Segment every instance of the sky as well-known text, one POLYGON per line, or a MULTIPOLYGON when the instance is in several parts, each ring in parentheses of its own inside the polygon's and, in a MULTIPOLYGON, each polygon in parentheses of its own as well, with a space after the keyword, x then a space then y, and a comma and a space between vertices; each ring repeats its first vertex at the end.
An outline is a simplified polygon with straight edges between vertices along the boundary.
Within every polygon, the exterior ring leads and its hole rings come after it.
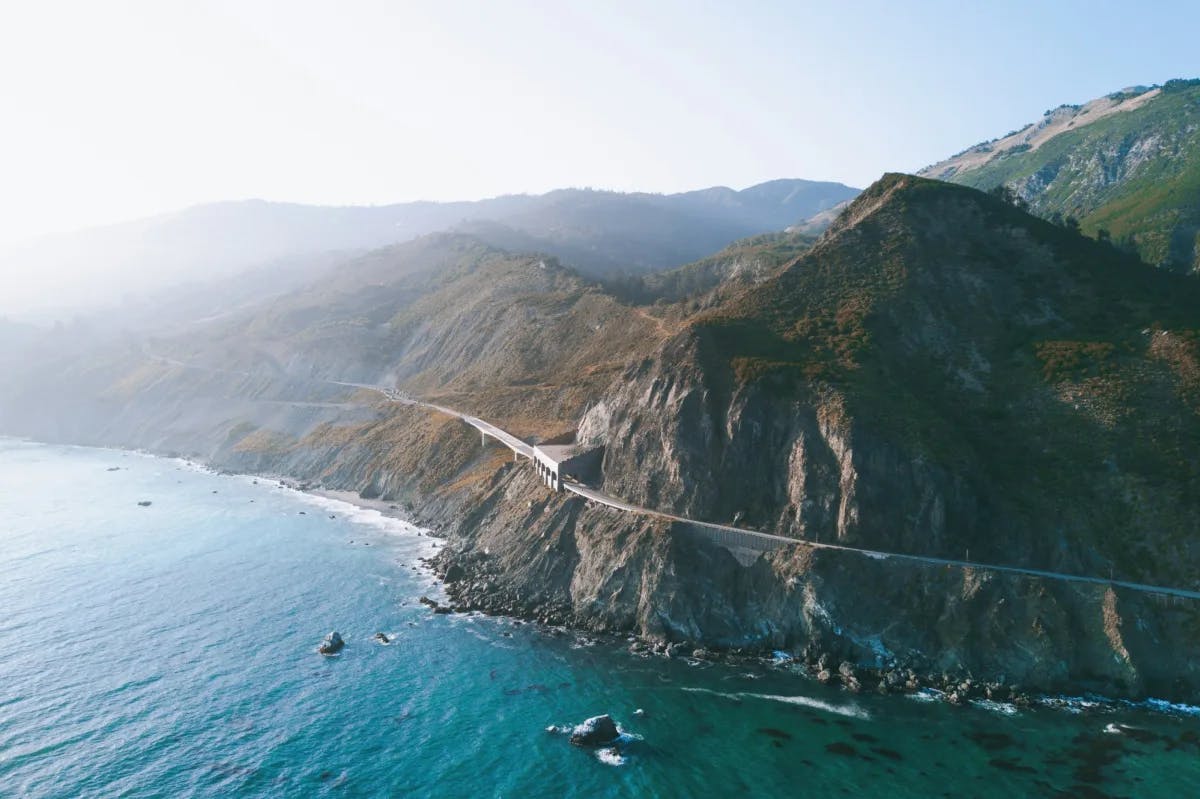
POLYGON ((1143 1, 871 2, 726 2, 656 0, 455 2, 259 0, 140 0, 5 2, 0 3, 0 245, 43 234, 156 214, 204 202, 253 198, 332 205, 478 198, 572 186, 669 192, 722 184, 738 188, 781 177, 835 180, 862 188, 886 171, 914 171, 977 142, 1005 134, 1064 102, 1081 102, 1127 86, 1200 75, 1200 2, 1143 1))

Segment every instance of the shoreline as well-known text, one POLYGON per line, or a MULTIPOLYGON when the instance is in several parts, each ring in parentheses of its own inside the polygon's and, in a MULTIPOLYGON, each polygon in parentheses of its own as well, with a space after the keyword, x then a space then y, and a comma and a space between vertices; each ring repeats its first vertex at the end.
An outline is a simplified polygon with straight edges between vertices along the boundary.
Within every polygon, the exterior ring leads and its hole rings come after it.
MULTIPOLYGON (((1136 707, 1173 716, 1199 717, 1200 706, 1149 696, 1133 699, 1094 694, 1083 685, 1067 687, 1055 694, 1027 690, 1001 682, 975 679, 969 675, 932 672, 896 664, 882 667, 876 664, 842 662, 830 653, 809 654, 747 647, 733 650, 646 638, 630 631, 591 629, 581 620, 553 613, 548 618, 518 604, 499 608, 480 596, 463 596, 468 579, 447 579, 446 547, 428 558, 419 558, 419 567, 436 577, 452 604, 431 607, 442 613, 467 614, 475 613, 533 624, 558 634, 569 632, 598 642, 606 640, 635 658, 683 659, 691 662, 730 666, 753 663, 773 666, 803 680, 840 687, 848 694, 868 693, 897 696, 962 706, 1006 706, 1012 710, 1038 708, 1062 710, 1066 712, 1109 712, 1122 708, 1136 707)), ((448 537, 438 531, 442 524, 421 520, 411 501, 363 498, 355 490, 333 489, 274 472, 241 472, 217 467, 204 461, 176 453, 156 453, 144 449, 58 443, 13 436, 0 436, 0 440, 43 446, 93 449, 179 462, 201 471, 270 484, 303 494, 344 503, 414 527, 419 534, 448 543, 448 537)))
MULTIPOLYGON (((281 478, 280 482, 300 492, 353 505, 363 509, 374 510, 385 516, 398 519, 416 526, 420 526, 409 508, 404 507, 403 503, 383 500, 362 498, 357 492, 350 490, 329 489, 322 487, 300 487, 304 484, 290 484, 286 478, 281 478)), ((422 532, 428 532, 428 528, 422 527, 422 532)))

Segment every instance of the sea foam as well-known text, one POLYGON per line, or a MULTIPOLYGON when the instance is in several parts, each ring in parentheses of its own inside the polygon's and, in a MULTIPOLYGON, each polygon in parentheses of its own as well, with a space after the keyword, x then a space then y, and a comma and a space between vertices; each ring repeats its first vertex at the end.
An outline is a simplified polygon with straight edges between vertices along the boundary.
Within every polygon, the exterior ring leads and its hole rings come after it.
POLYGON ((806 696, 765 694, 746 692, 721 692, 699 687, 684 687, 680 690, 696 693, 705 693, 724 698, 735 700, 751 698, 802 706, 852 718, 863 719, 870 719, 870 714, 866 710, 855 705, 838 705, 806 696))
POLYGON ((291 489, 286 489, 295 495, 305 503, 333 513, 354 523, 370 526, 392 535, 413 536, 419 533, 430 539, 431 545, 437 544, 440 540, 433 537, 430 531, 399 518, 387 515, 376 509, 359 506, 347 501, 291 489))

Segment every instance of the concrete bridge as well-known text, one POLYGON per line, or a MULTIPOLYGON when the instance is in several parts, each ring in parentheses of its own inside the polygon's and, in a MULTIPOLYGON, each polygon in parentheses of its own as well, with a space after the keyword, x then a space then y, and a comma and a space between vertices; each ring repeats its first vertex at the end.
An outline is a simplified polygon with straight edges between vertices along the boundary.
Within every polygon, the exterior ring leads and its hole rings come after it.
MULTIPOLYGON (((515 459, 526 458, 531 462, 544 484, 553 491, 568 491, 588 501, 625 512, 672 521, 730 552, 743 565, 752 564, 761 554, 790 546, 803 546, 815 549, 840 550, 879 560, 894 560, 937 566, 993 571, 1084 584, 1116 587, 1169 598, 1200 599, 1200 591, 1012 566, 880 551, 792 538, 732 526, 692 519, 631 504, 586 485, 572 477, 572 468, 582 471, 592 467, 589 458, 598 458, 598 450, 584 450, 568 445, 531 445, 488 422, 453 409, 413 398, 393 388, 370 384, 323 380, 319 382, 376 391, 397 403, 427 408, 459 419, 481 432, 481 441, 493 438, 512 450, 515 459)), ((213 372, 246 373, 191 365, 172 359, 149 356, 170 365, 213 372)))
MULTIPOLYGON (((396 401, 427 407, 459 418, 509 447, 516 455, 530 458, 544 484, 553 490, 573 493, 588 501, 622 511, 670 521, 728 551, 743 565, 750 565, 764 553, 791 546, 848 552, 878 560, 892 560, 936 566, 983 570, 1100 586, 1109 586, 1174 598, 1200 599, 1200 590, 1166 587, 1092 576, 1070 574, 1013 566, 881 551, 793 538, 684 517, 631 504, 572 479, 564 467, 580 454, 576 448, 560 445, 530 445, 490 424, 450 409, 405 397, 396 401)), ((389 390, 381 389, 391 397, 389 390)))

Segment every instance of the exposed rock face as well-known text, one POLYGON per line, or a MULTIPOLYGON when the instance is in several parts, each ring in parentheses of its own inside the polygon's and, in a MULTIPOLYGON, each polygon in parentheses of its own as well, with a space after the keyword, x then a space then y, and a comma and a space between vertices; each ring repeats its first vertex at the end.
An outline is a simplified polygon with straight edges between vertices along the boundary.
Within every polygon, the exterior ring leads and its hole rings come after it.
POLYGON ((572 729, 569 740, 572 744, 580 746, 603 746, 613 743, 620 735, 614 720, 607 714, 587 719, 572 729))
POLYGON ((1041 122, 998 141, 975 147, 946 162, 930 167, 922 173, 987 190, 1003 183, 1011 187, 1041 216, 1075 216, 1091 236, 1103 230, 1152 264, 1195 273, 1200 269, 1200 213, 1196 193, 1200 162, 1200 80, 1173 80, 1159 88, 1117 92, 1081 107, 1068 105, 1048 112, 1041 122))
POLYGON ((581 499, 556 496, 532 514, 510 499, 538 490, 536 476, 515 470, 487 497, 488 510, 464 524, 438 559, 440 569, 458 564, 468 576, 447 588, 463 606, 606 631, 629 631, 659 641, 703 641, 716 648, 761 651, 786 647, 801 653, 838 652, 826 678, 852 687, 853 663, 899 667, 891 681, 897 689, 915 690, 920 684, 909 670, 984 675, 1038 690, 1088 689, 1109 695, 1195 696, 1200 679, 1190 627, 1200 619, 1195 607, 1104 586, 1087 587, 1029 577, 873 559, 850 553, 797 548, 780 550, 747 567, 683 526, 650 523, 608 508, 586 507, 581 499), (1119 627, 1121 649, 1111 642, 1119 627))
POLYGON ((1174 435, 1197 436, 1200 393, 1194 333, 1151 328, 1157 316, 1183 328, 1200 321, 1190 307, 1200 296, 1191 280, 1148 272, 1113 252, 966 191, 895 176, 866 191, 817 248, 719 315, 704 316, 626 372, 580 424, 591 440, 605 443, 605 488, 617 496, 696 518, 739 523, 783 535, 876 549, 1094 574, 1110 573, 1142 582, 1191 585, 1200 563, 1190 530, 1199 510, 1200 464, 1172 443, 1174 435), (887 260, 869 257, 880 246, 891 254, 887 260))
MULTIPOLYGON (((892 176, 857 200, 814 249, 769 278, 689 321, 624 366, 605 360, 569 391, 507 384, 498 392, 573 418, 587 408, 579 438, 605 445, 604 488, 639 504, 715 521, 732 520, 781 535, 902 552, 990 561, 1188 586, 1200 571, 1197 436, 1196 294, 1166 274, 1143 275, 1114 253, 968 190, 892 176)), ((929 671, 950 673, 940 684, 969 699, 988 681, 1125 695, 1154 693, 1194 700, 1200 680, 1200 608, 1128 591, 790 546, 744 565, 685 526, 588 504, 576 496, 548 492, 529 468, 457 421, 303 382, 139 366, 129 391, 112 365, 107 383, 86 384, 90 413, 53 415, 77 427, 42 436, 196 453, 222 469, 275 473, 405 504, 450 541, 436 561, 454 605, 594 629, 638 633, 664 652, 789 648, 831 682, 873 690, 862 663, 885 667, 884 688, 912 690, 929 671), (298 395, 309 405, 283 405, 298 395)), ((541 275, 532 321, 571 316, 553 331, 629 329, 629 337, 651 340, 652 323, 562 276, 541 275)), ((413 328, 411 369, 452 373, 443 360, 468 349, 472 339, 413 313, 401 320, 413 328)), ((286 368, 326 375, 342 354, 332 342, 296 355, 286 368)), ((559 339, 522 352, 540 381, 564 345, 559 339)), ((531 265, 505 267, 513 298, 531 265)), ((481 357, 458 386, 478 386, 488 362, 481 357)), ((506 353, 508 326, 499 337, 488 353, 506 353)), ((586 339, 592 355, 604 347, 604 334, 586 339)), ((511 360, 502 372, 514 380, 521 364, 511 360)))
POLYGON ((338 632, 333 631, 326 636, 318 648, 318 652, 324 655, 330 655, 338 653, 343 649, 346 644, 338 632))
MULTIPOLYGON (((1019 565, 1191 587, 1200 564, 1190 529, 1200 517, 1197 463, 1162 436, 1172 428, 1196 435, 1195 351, 1170 344, 1176 333, 1148 331, 1149 314, 1196 322, 1196 288, 1181 278, 1144 272, 1132 261, 972 192, 893 176, 865 193, 814 250, 719 315, 702 318, 635 365, 583 416, 580 435, 605 446, 604 487, 617 496, 700 519, 733 520, 779 534, 889 551, 1019 565)), ((443 559, 468 575, 451 588, 468 604, 608 629, 632 629, 651 637, 732 647, 792 647, 839 652, 848 660, 976 673, 1047 689, 1085 684, 1116 694, 1195 691, 1198 608, 1135 592, 799 548, 779 550, 746 568, 689 532, 558 497, 530 508, 513 507, 531 490, 515 476, 486 499, 443 559)), ((830 678, 854 688, 859 679, 830 667, 830 678)))

